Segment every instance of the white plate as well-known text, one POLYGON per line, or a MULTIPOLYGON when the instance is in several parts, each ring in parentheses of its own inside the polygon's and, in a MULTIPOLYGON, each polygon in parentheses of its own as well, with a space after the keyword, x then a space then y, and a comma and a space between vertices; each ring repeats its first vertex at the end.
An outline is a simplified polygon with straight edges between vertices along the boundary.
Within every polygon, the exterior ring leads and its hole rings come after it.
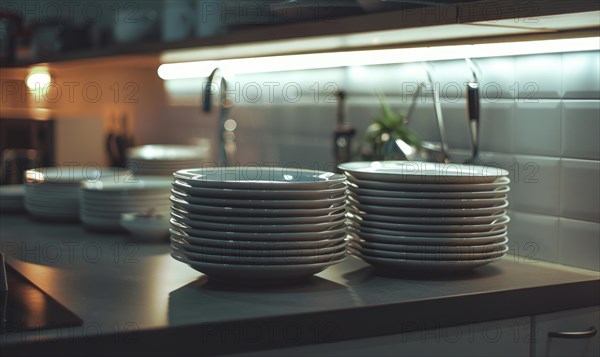
POLYGON ((209 146, 177 145, 145 145, 132 148, 128 150, 128 158, 131 160, 151 160, 162 161, 185 160, 194 161, 200 159, 205 159, 209 153, 209 146))
POLYGON ((324 208, 330 207, 333 205, 339 205, 345 201, 345 196, 341 196, 333 199, 299 200, 258 200, 236 199, 225 199, 207 198, 193 197, 174 189, 171 191, 172 195, 190 204, 225 207, 250 208, 280 208, 301 209, 324 208))
POLYGON ((44 167, 25 171, 25 179, 27 183, 45 184, 44 183, 56 184, 79 185, 80 181, 93 182, 102 179, 110 178, 112 179, 132 174, 128 170, 120 168, 103 168, 91 166, 65 166, 63 167, 44 167))
POLYGON ((425 191, 400 191, 360 188, 351 182, 348 186, 348 190, 356 195, 363 196, 388 197, 391 198, 408 198, 431 199, 477 199, 502 197, 506 195, 510 190, 509 186, 504 186, 492 191, 463 191, 447 192, 425 191))
POLYGON ((340 164, 338 167, 344 171, 359 179, 397 182, 418 183, 469 184, 490 183, 501 177, 509 175, 508 171, 499 168, 473 165, 453 164, 436 163, 409 161, 377 161, 373 162, 352 162, 340 164))
POLYGON ((183 170, 179 171, 174 174, 175 178, 188 184, 195 187, 240 189, 277 190, 296 190, 300 189, 315 190, 328 189, 342 184, 345 180, 345 176, 337 174, 315 170, 300 169, 293 167, 288 168, 268 167, 221 167, 219 168, 214 168, 183 170))
POLYGON ((141 213, 145 213, 151 210, 157 214, 161 214, 168 218, 169 214, 169 207, 154 207, 149 207, 127 208, 120 209, 116 209, 112 211, 104 211, 106 212, 89 210, 82 208, 80 210, 80 215, 84 215, 90 217, 111 219, 115 219, 120 218, 122 213, 130 213, 134 212, 141 213))
POLYGON ((211 238, 215 239, 234 240, 267 241, 283 241, 287 240, 292 241, 310 241, 321 240, 340 235, 346 232, 346 227, 343 223, 330 229, 316 232, 303 232, 285 233, 281 232, 269 233, 238 232, 209 230, 201 229, 186 228, 175 220, 171 218, 171 229, 180 234, 184 233, 191 236, 211 238))
POLYGON ((274 250, 294 250, 317 249, 336 246, 340 244, 345 244, 346 235, 345 231, 339 235, 320 240, 310 241, 260 241, 238 240, 231 240, 215 239, 190 236, 184 233, 171 230, 171 236, 178 240, 182 240, 191 246, 210 247, 214 247, 227 249, 246 250, 263 250, 267 251, 274 250))
POLYGON ((5 203, 0 201, 0 213, 22 213, 27 212, 24 205, 21 201, 21 204, 11 204, 13 203, 7 204, 5 203))
POLYGON ((85 190, 100 192, 122 192, 141 191, 154 193, 155 192, 168 192, 171 186, 171 179, 159 176, 128 176, 118 179, 111 177, 103 178, 94 182, 90 181, 82 181, 81 188, 85 190))
POLYGON ((490 191, 498 189, 503 189, 510 183, 510 179, 507 177, 502 177, 491 183, 469 184, 433 184, 411 183, 391 182, 372 180, 363 180, 356 178, 349 174, 348 173, 347 178, 350 186, 353 184, 360 188, 380 190, 393 191, 429 192, 473 192, 490 191))
POLYGON ((71 220, 78 220, 79 218, 78 212, 71 212, 54 210, 54 211, 39 210, 31 207, 26 207, 26 211, 30 214, 35 217, 42 218, 53 218, 71 220))
POLYGON ((179 215, 184 217, 188 220, 196 220, 213 222, 226 223, 255 224, 299 224, 318 223, 335 221, 344 217, 346 213, 345 209, 343 207, 333 211, 328 214, 317 216, 302 216, 280 217, 256 217, 234 216, 204 215, 191 213, 180 207, 171 206, 172 211, 179 215))
POLYGON ((396 236, 370 232, 356 231, 350 228, 348 230, 353 239, 362 239, 368 242, 391 244, 405 244, 428 245, 472 245, 491 244, 506 237, 506 230, 501 231, 497 234, 484 236, 466 235, 461 235, 429 236, 407 235, 411 232, 408 232, 404 235, 398 235, 396 236))
POLYGON ((183 181, 175 180, 172 185, 177 189, 192 196, 197 196, 211 198, 224 198, 247 199, 278 199, 282 200, 291 199, 302 199, 306 200, 311 199, 330 198, 337 197, 344 195, 346 187, 342 184, 340 187, 336 188, 317 190, 259 190, 237 189, 223 189, 213 188, 193 187, 183 181))
POLYGON ((274 208, 238 208, 211 206, 190 204, 178 198, 171 196, 170 199, 174 206, 193 213, 207 214, 211 215, 232 216, 259 217, 284 217, 307 216, 319 216, 326 215, 345 207, 344 203, 325 208, 297 209, 292 209, 286 208, 282 209, 274 208))
POLYGON ((510 220, 509 216, 504 216, 499 219, 489 224, 476 224, 454 225, 441 225, 419 224, 413 224, 393 223, 373 221, 361 221, 359 222, 353 219, 349 220, 352 225, 362 230, 364 228, 372 228, 384 231, 388 234, 393 234, 397 231, 412 232, 427 232, 454 233, 477 232, 490 232, 506 225, 510 220))
POLYGON ((212 230, 238 232, 261 233, 275 233, 310 232, 314 232, 326 230, 345 223, 345 220, 343 216, 336 221, 319 223, 301 224, 267 224, 263 225, 259 224, 235 224, 217 223, 208 221, 190 220, 171 211, 171 217, 180 224, 192 228, 212 230))
POLYGON ((39 203, 28 201, 24 202, 25 207, 33 209, 40 211, 45 211, 50 212, 55 211, 76 213, 80 210, 78 205, 69 205, 71 206, 63 205, 56 205, 39 203))
POLYGON ((335 252, 321 255, 307 256, 289 256, 279 257, 273 256, 251 257, 235 255, 220 255, 204 253, 195 253, 180 248, 172 243, 171 248, 172 252, 182 255, 191 261, 198 262, 206 262, 222 264, 236 264, 259 265, 288 265, 309 264, 322 263, 336 261, 342 258, 346 255, 346 251, 345 247, 335 252))
POLYGON ((507 214, 506 210, 502 210, 490 215, 483 216, 447 217, 423 217, 401 216, 390 216, 384 215, 368 214, 354 210, 352 207, 348 207, 348 217, 360 221, 371 221, 393 223, 422 224, 442 225, 453 224, 483 224, 490 223, 506 215, 507 214))
POLYGON ((480 260, 454 261, 425 261, 413 260, 393 259, 377 257, 356 253, 352 253, 378 269, 386 270, 396 272, 400 272, 408 270, 415 271, 430 271, 443 272, 464 271, 473 269, 499 260, 501 257, 480 260))
POLYGON ((119 201, 142 201, 162 199, 168 200, 170 196, 170 190, 166 189, 161 191, 140 191, 135 194, 130 194, 126 192, 114 194, 107 192, 99 191, 101 192, 94 192, 86 190, 82 190, 81 197, 87 200, 101 202, 118 200, 119 201))
POLYGON ((379 205, 383 206, 400 207, 440 208, 483 208, 492 207, 504 203, 508 199, 506 195, 497 198, 479 199, 432 199, 410 198, 400 198, 369 196, 359 196, 350 192, 348 194, 348 198, 351 203, 358 204, 379 205))
POLYGON ((114 207, 128 207, 151 206, 167 206, 171 204, 167 196, 163 199, 135 200, 115 200, 111 202, 109 201, 95 201, 84 198, 82 198, 80 202, 82 206, 85 206, 91 208, 98 208, 102 210, 111 209, 114 207))
POLYGON ((404 259, 426 261, 460 261, 481 260, 499 257, 503 256, 508 250, 508 246, 503 246, 498 250, 486 252, 474 253, 433 252, 428 253, 424 252, 400 252, 380 250, 365 248, 356 244, 349 245, 350 249, 358 252, 362 255, 394 259, 404 259))
POLYGON ((508 207, 508 201, 504 201, 504 203, 499 205, 485 208, 432 208, 400 207, 396 207, 373 205, 359 204, 353 205, 349 204, 348 207, 356 211, 372 214, 406 216, 427 217, 450 217, 481 216, 490 215, 495 213, 508 207))
POLYGON ((0 185, 0 200, 8 199, 13 198, 20 199, 18 198, 23 198, 25 194, 25 185, 20 184, 18 185, 0 185))
POLYGON ((320 248, 305 248, 297 249, 293 248, 281 249, 252 249, 236 247, 235 249, 228 248, 191 244, 185 241, 185 240, 174 235, 171 235, 171 245, 188 252, 203 254, 207 254, 244 257, 276 257, 299 256, 315 256, 334 253, 335 252, 343 250, 346 248, 346 242, 343 240, 336 244, 330 244, 327 246, 320 248))
POLYGON ((290 280, 307 278, 322 271, 328 267, 339 263, 346 259, 346 256, 336 261, 322 263, 310 264, 280 265, 253 265, 219 264, 201 262, 190 260, 179 254, 172 252, 171 256, 175 259, 188 265, 198 271, 209 276, 210 279, 239 282, 262 282, 266 283, 275 282, 289 282, 290 280))
POLYGON ((499 250, 508 243, 508 239, 505 235, 492 243, 476 245, 458 245, 454 246, 450 245, 427 245, 423 244, 381 243, 366 241, 355 236, 351 240, 354 244, 358 244, 364 248, 392 252, 434 253, 479 253, 499 250))
POLYGON ((101 193, 103 194, 90 194, 90 191, 82 191, 81 198, 87 201, 94 202, 102 202, 102 203, 118 201, 119 202, 127 202, 131 201, 138 202, 164 200, 168 201, 170 194, 169 190, 164 190, 166 191, 152 193, 150 192, 146 192, 142 195, 112 195, 101 193))

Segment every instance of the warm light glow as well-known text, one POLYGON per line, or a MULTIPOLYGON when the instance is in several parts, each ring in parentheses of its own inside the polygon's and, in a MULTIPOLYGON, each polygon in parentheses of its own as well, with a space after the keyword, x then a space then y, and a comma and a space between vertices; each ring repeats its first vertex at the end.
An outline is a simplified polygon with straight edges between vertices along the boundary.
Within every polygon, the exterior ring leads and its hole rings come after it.
POLYGON ((46 68, 32 68, 29 73, 25 80, 26 84, 28 88, 33 90, 42 89, 51 83, 52 78, 50 74, 46 68))
POLYGON ((161 64, 158 70, 159 77, 165 80, 208 77, 214 68, 219 67, 224 72, 234 74, 245 74, 343 67, 433 61, 468 58, 477 58, 522 55, 534 54, 600 50, 600 37, 589 38, 563 39, 532 41, 445 46, 393 49, 334 52, 324 53, 242 58, 161 64))

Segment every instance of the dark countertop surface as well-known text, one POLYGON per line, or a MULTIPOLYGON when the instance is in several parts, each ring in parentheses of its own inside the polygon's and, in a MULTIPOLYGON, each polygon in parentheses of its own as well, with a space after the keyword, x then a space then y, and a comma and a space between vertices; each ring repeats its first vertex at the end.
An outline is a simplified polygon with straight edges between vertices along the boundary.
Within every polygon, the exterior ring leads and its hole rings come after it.
POLYGON ((51 330, 33 331, 0 335, 1 347, 9 354, 36 354, 51 353, 77 354, 85 350, 87 355, 109 353, 117 348, 120 353, 157 354, 192 351, 201 343, 203 354, 236 352, 374 336, 522 316, 597 305, 600 300, 600 273, 511 256, 468 273, 444 276, 410 275, 387 277, 376 275, 369 265, 352 257, 302 283, 276 287, 233 287, 213 283, 200 273, 170 257, 168 244, 144 244, 130 241, 126 235, 112 235, 87 232, 78 224, 51 224, 34 221, 26 216, 2 215, 0 219, 1 248, 11 265, 59 302, 83 319, 83 326, 51 330))

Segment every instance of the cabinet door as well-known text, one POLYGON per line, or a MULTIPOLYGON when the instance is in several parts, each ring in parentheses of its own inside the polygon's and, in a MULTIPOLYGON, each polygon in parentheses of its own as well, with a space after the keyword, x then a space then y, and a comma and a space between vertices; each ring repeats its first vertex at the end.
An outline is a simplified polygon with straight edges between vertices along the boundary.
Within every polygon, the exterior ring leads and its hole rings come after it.
POLYGON ((593 328, 597 329, 600 328, 600 307, 596 307, 583 309, 562 311, 555 313, 539 315, 533 317, 534 324, 533 351, 533 355, 541 357, 560 356, 574 357, 587 356, 600 356, 600 339, 598 331, 593 337, 590 333, 581 335, 577 338, 564 338, 574 336, 562 333, 562 337, 550 337, 548 333, 583 332, 589 331, 593 328))
POLYGON ((269 356, 400 356, 458 356, 462 357, 473 356, 484 356, 488 357, 499 356, 530 356, 530 346, 531 320, 528 316, 513 319, 494 321, 429 330, 337 342, 302 346, 249 353, 244 355, 269 356))

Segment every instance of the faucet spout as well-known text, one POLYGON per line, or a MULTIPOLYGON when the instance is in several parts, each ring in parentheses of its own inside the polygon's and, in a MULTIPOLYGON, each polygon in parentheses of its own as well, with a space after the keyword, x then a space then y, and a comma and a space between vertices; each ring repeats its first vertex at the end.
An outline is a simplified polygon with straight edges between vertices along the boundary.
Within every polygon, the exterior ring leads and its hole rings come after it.
POLYGON ((212 100, 214 89, 214 84, 218 82, 218 90, 219 108, 220 112, 219 117, 218 148, 218 162, 228 165, 232 155, 227 155, 225 135, 227 134, 225 125, 231 105, 227 98, 227 83, 219 68, 215 68, 209 76, 205 85, 202 101, 202 112, 207 113, 212 112, 212 100))

